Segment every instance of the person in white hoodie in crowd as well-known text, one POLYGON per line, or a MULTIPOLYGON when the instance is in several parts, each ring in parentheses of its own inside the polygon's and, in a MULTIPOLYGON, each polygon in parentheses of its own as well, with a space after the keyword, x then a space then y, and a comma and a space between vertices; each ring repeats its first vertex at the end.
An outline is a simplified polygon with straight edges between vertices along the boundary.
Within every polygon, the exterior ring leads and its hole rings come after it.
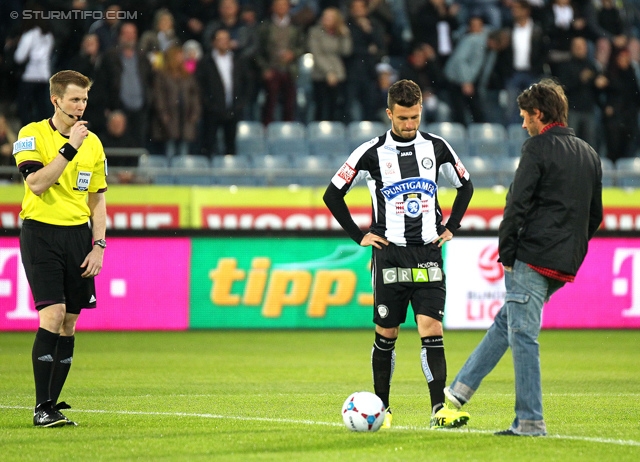
POLYGON ((29 18, 23 19, 23 32, 20 38, 14 54, 14 61, 24 67, 18 91, 17 102, 18 115, 22 125, 41 120, 51 115, 51 111, 49 99, 49 79, 52 75, 52 55, 54 48, 54 39, 49 22, 43 18, 42 11, 32 10, 29 18))

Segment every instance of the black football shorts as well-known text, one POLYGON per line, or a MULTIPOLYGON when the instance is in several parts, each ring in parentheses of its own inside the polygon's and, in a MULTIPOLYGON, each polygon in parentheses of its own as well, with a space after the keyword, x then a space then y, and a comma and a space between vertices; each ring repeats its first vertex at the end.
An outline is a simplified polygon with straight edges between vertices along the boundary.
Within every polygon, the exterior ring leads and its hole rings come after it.
POLYGON ((435 244, 402 247, 391 244, 380 249, 373 248, 372 269, 374 300, 374 323, 385 328, 391 328, 396 327, 405 322, 409 301, 414 312, 414 317, 419 314, 428 316, 441 322, 443 320, 446 292, 446 278, 443 270, 442 249, 435 244))
POLYGON ((68 226, 55 226, 31 220, 24 220, 20 236, 21 258, 32 293, 36 309, 40 310, 51 305, 61 303, 66 304, 66 313, 79 314, 82 308, 96 308, 95 283, 94 278, 84 278, 80 275, 85 271, 80 266, 92 249, 92 233, 88 225, 68 226))

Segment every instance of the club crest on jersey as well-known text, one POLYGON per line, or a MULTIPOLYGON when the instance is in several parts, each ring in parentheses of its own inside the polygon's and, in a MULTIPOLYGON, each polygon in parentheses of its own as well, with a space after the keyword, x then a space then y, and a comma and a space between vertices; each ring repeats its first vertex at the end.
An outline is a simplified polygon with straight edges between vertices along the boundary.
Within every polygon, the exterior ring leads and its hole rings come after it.
POLYGON ((415 193, 423 193, 433 198, 437 190, 437 186, 435 182, 428 179, 416 177, 412 177, 400 181, 380 189, 381 194, 389 201, 401 195, 415 193))
POLYGON ((428 170, 432 168, 434 164, 432 159, 426 157, 421 160, 422 167, 428 170))
POLYGON ((418 198, 416 194, 412 194, 404 201, 400 201, 396 202, 396 215, 405 215, 411 218, 415 218, 428 211, 428 202, 426 199, 422 199, 418 198))
POLYGON ((35 146, 36 142, 35 141, 35 136, 30 136, 32 137, 27 137, 19 139, 13 143, 13 154, 14 156, 18 153, 22 151, 32 151, 36 149, 35 146))

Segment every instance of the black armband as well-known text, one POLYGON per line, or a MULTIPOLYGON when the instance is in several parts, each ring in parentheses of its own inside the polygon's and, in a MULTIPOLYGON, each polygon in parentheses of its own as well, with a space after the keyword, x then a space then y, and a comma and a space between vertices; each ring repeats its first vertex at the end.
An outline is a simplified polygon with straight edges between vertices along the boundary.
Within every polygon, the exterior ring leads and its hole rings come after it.
POLYGON ((78 152, 73 146, 68 143, 66 143, 60 148, 59 152, 63 157, 69 161, 72 161, 74 157, 77 153, 78 152))
POLYGON ((24 179, 26 179, 28 175, 37 171, 43 168, 43 164, 39 162, 26 162, 24 163, 19 165, 19 170, 22 175, 23 175, 24 179))

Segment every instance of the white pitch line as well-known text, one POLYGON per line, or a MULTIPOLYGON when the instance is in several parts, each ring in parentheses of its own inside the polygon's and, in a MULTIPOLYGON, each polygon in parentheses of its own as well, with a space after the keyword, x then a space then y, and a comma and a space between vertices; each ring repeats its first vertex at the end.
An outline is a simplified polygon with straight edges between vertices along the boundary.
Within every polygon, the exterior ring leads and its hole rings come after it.
MULTIPOLYGON (((99 414, 106 414, 150 416, 191 417, 209 419, 222 419, 244 421, 266 422, 337 427, 345 426, 342 423, 278 418, 235 416, 204 413, 161 412, 103 410, 89 410, 73 409, 72 412, 99 414)), ((565 435, 551 434, 544 437, 553 439, 568 440, 624 446, 636 446, 640 447, 640 441, 590 437, 565 435)), ((441 430, 440 433, 461 433, 484 434, 493 434, 496 430, 477 430, 466 427, 457 429, 441 430)), ((407 426, 394 426, 393 430, 429 431, 429 427, 407 426)), ((24 410, 33 408, 21 406, 12 406, 0 405, 0 409, 15 409, 24 410)))

